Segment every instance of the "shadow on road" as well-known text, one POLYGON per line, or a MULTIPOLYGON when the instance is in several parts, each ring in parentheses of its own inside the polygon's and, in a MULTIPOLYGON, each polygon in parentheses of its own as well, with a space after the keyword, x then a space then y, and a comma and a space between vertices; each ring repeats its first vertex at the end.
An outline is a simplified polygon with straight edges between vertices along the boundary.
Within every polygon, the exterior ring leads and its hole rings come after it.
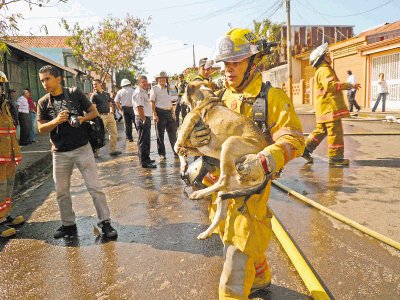
MULTIPOLYGON (((221 246, 217 240, 219 237, 215 235, 206 241, 200 241, 196 239, 197 235, 203 230, 205 230, 207 226, 196 223, 155 224, 155 226, 129 225, 113 222, 113 226, 117 229, 119 236, 116 242, 119 243, 144 244, 159 250, 164 250, 182 252, 201 255, 207 257, 222 256, 221 246)), ((97 236, 93 232, 93 226, 97 223, 97 219, 93 217, 77 217, 78 235, 76 238, 68 239, 54 239, 53 234, 60 225, 60 221, 38 222, 27 223, 19 228, 17 235, 14 239, 32 239, 44 241, 49 244, 62 247, 86 247, 108 242, 111 240, 97 236)), ((4 247, 6 243, 1 242, 0 250, 4 247)))
POLYGON ((377 167, 396 168, 400 168, 400 158, 385 157, 383 158, 378 158, 374 160, 354 160, 354 162, 361 166, 370 166, 377 167))

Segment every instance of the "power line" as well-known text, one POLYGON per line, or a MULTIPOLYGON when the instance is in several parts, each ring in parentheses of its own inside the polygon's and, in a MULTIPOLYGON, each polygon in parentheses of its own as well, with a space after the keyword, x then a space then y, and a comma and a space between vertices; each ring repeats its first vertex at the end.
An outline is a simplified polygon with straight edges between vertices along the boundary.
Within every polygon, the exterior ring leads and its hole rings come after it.
POLYGON ((386 2, 371 9, 361 12, 352 14, 344 15, 332 15, 324 13, 321 12, 317 10, 309 4, 308 0, 307 1, 307 2, 310 6, 309 8, 313 10, 315 12, 321 15, 321 16, 336 17, 340 18, 344 17, 348 17, 360 15, 373 11, 382 7, 385 6, 391 2, 395 1, 394 0, 390 0, 386 2))
MULTIPOLYGON (((315 9, 308 6, 304 4, 298 0, 296 1, 302 6, 317 13, 318 14, 319 14, 315 9)), ((343 35, 341 36, 346 39, 349 37, 347 37, 342 33, 338 30, 337 31, 336 26, 332 27, 334 28, 335 32, 341 35, 343 35)), ((320 14, 323 19, 329 24, 327 25, 333 26, 329 20, 324 16, 320 14)), ((305 1, 308 3, 308 0, 305 1)))
POLYGON ((194 18, 187 20, 183 20, 172 23, 172 24, 187 23, 201 20, 213 18, 213 17, 222 15, 230 12, 236 8, 237 8, 246 4, 246 2, 250 2, 252 0, 240 0, 229 6, 223 7, 225 8, 218 9, 208 14, 195 18, 194 18))
MULTIPOLYGON (((279 0, 275 2, 270 6, 270 7, 263 12, 257 17, 252 21, 255 21, 260 20, 268 11, 272 10, 272 12, 266 17, 264 18, 269 19, 283 6, 284 2, 283 0, 279 0)), ((250 23, 249 23, 248 27, 252 24, 250 23)))
POLYGON ((171 9, 185 7, 197 5, 206 3, 211 2, 215 2, 215 0, 209 0, 205 1, 200 1, 189 3, 177 5, 168 6, 160 8, 156 8, 143 10, 139 10, 138 12, 150 12, 162 10, 166 10, 171 9))

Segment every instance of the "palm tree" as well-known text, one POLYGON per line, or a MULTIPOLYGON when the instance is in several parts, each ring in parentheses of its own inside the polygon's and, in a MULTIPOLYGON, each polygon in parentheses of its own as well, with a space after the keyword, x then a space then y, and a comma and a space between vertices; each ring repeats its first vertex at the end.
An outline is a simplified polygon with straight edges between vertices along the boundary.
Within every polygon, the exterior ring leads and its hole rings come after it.
MULTIPOLYGON (((278 37, 282 29, 282 23, 274 23, 268 19, 264 19, 263 21, 259 21, 253 20, 253 24, 254 28, 253 30, 256 36, 260 39, 265 39, 269 42, 276 42, 279 40, 278 37)), ((272 50, 271 54, 267 55, 260 61, 258 66, 261 71, 267 70, 277 65, 279 54, 281 50, 281 46, 279 43, 278 46, 273 49, 272 50)))

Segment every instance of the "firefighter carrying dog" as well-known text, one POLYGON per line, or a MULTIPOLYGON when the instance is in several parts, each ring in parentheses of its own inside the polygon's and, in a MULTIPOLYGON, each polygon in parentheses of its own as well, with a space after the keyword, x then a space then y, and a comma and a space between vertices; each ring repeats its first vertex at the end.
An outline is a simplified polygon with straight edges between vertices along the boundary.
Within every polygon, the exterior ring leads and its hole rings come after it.
MULTIPOLYGON (((217 47, 216 62, 223 62, 225 66, 226 87, 220 91, 219 95, 223 103, 229 108, 250 118, 260 117, 259 113, 252 114, 256 103, 264 103, 263 120, 268 146, 259 153, 247 155, 236 165, 240 175, 241 170, 250 169, 261 176, 279 173, 288 161, 302 155, 304 148, 304 142, 301 124, 288 97, 282 90, 263 83, 261 74, 256 66, 263 57, 269 53, 269 48, 265 40, 260 40, 248 29, 237 28, 231 30, 219 40, 217 47)), ((240 213, 238 209, 243 205, 244 197, 229 200, 228 214, 225 222, 219 226, 218 230, 224 245, 224 264, 219 285, 219 299, 245 299, 252 298, 268 293, 268 289, 271 282, 271 275, 266 256, 266 252, 272 235, 271 222, 271 214, 267 206, 270 190, 270 181, 265 189, 258 194, 251 195, 245 205, 246 209, 240 213)), ((209 129, 199 129, 191 134, 190 143, 195 147, 205 145, 209 142, 209 129)), ((204 176, 203 183, 210 186, 218 179, 218 171, 204 176)), ((211 221, 215 213, 215 205, 211 205, 210 210, 211 221)), ((212 195, 212 201, 216 200, 216 195, 212 195)))

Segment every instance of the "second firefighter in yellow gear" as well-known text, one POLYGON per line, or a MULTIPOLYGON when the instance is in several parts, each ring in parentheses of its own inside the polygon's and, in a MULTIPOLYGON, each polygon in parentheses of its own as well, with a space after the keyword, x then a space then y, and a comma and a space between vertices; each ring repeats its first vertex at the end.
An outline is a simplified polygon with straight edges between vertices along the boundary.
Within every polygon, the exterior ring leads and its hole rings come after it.
MULTIPOLYGON (((19 216, 15 218, 10 216, 11 206, 11 198, 13 190, 16 171, 16 166, 22 159, 16 135, 16 129, 7 103, 5 99, 4 94, 0 94, 0 237, 9 237, 16 234, 16 230, 9 226, 17 225, 23 222, 24 220, 23 216, 19 216)), ((0 83, 7 82, 4 73, 0 72, 0 83)))
POLYGON ((328 140, 328 151, 329 163, 333 165, 348 165, 349 161, 344 158, 344 139, 343 128, 341 119, 349 116, 349 111, 345 103, 342 91, 352 88, 358 89, 361 85, 357 84, 345 83, 340 82, 335 72, 330 65, 331 61, 328 50, 327 44, 323 44, 313 51, 310 56, 310 63, 317 69, 314 78, 314 93, 316 94, 315 111, 317 126, 306 140, 306 146, 303 157, 310 162, 314 161, 311 154, 318 146, 326 136, 328 140))
MULTIPOLYGON (((266 256, 266 252, 272 235, 271 220, 272 216, 267 206, 270 190, 270 182, 260 194, 251 195, 246 203, 244 213, 239 212, 238 208, 244 204, 244 197, 229 200, 227 219, 219 226, 218 230, 224 245, 224 264, 219 285, 219 299, 247 299, 255 292, 268 288, 271 282, 271 275, 266 256)), ((259 96, 264 86, 261 75, 256 68, 257 61, 265 54, 261 47, 255 48, 249 46, 257 46, 258 41, 254 39, 250 30, 237 28, 227 33, 220 43, 219 49, 225 51, 217 53, 217 61, 223 61, 225 65, 226 89, 221 91, 220 97, 227 107, 250 118, 253 114, 253 104, 259 96)), ((290 100, 281 89, 270 88, 268 92, 268 116, 266 121, 269 126, 272 143, 258 154, 247 155, 245 160, 261 170, 260 175, 269 174, 275 174, 282 170, 286 163, 302 154, 304 150, 304 142, 301 125, 290 100)), ((218 178, 218 170, 212 174, 207 174, 203 181, 207 185, 213 184, 218 178)), ((215 213, 215 205, 210 205, 210 219, 212 220, 215 213)), ((212 195, 213 201, 216 199, 216 195, 212 195)))

